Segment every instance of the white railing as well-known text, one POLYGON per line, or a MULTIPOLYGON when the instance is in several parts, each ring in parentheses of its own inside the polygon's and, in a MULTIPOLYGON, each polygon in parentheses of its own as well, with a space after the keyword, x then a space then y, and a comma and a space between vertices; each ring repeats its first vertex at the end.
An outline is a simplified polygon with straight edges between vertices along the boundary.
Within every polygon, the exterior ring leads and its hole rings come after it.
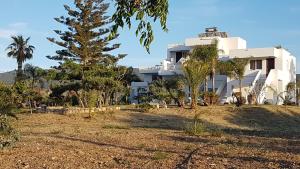
POLYGON ((258 86, 259 85, 258 82, 261 76, 262 71, 260 70, 259 70, 256 75, 251 85, 251 87, 249 91, 250 91, 251 94, 258 86))
POLYGON ((162 65, 155 65, 157 66, 146 68, 141 68, 139 69, 140 73, 153 73, 157 72, 162 69, 162 65))

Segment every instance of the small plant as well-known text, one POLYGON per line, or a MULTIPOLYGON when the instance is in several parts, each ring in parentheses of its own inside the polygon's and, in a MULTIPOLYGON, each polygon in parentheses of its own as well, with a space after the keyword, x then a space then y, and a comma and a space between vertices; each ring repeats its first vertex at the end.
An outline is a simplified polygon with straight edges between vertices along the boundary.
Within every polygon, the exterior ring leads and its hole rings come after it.
POLYGON ((49 133, 52 134, 57 135, 63 133, 63 130, 57 129, 54 130, 49 133))
POLYGON ((210 135, 214 137, 221 137, 225 134, 224 133, 221 129, 214 129, 210 131, 210 135))
POLYGON ((126 130, 131 128, 127 126, 116 125, 110 124, 109 124, 107 125, 105 125, 101 128, 106 129, 123 129, 126 130))
POLYGON ((205 126, 201 121, 199 118, 199 114, 196 114, 193 119, 193 122, 189 123, 186 124, 185 128, 185 132, 191 135, 197 136, 202 135, 207 131, 206 127, 205 126))
POLYGON ((110 110, 103 112, 98 115, 101 115, 104 120, 111 120, 115 119, 115 118, 114 114, 117 112, 110 110))
POLYGON ((143 112, 147 113, 151 111, 153 108, 154 110, 154 106, 148 103, 144 103, 144 104, 137 105, 137 108, 141 110, 143 112))
POLYGON ((143 144, 139 144, 138 143, 137 148, 142 149, 143 149, 147 146, 146 145, 142 143, 143 144))
POLYGON ((153 156, 153 160, 162 160, 167 158, 168 157, 168 153, 163 152, 159 151, 155 152, 153 156))

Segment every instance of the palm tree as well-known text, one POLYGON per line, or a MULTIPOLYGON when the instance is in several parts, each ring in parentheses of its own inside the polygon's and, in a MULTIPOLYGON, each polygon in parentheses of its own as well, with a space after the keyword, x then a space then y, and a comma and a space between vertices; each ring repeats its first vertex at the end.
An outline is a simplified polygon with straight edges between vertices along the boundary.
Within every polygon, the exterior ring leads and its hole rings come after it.
POLYGON ((198 98, 199 88, 200 84, 205 80, 207 73, 209 69, 209 65, 206 63, 202 61, 194 59, 191 58, 183 64, 183 71, 185 79, 187 83, 190 88, 191 100, 191 108, 194 109, 196 108, 198 98))
POLYGON ((16 58, 18 66, 17 71, 17 75, 16 80, 20 80, 20 77, 21 79, 23 73, 22 68, 23 63, 27 60, 32 58, 33 56, 33 50, 36 48, 33 46, 28 44, 30 39, 31 38, 26 38, 26 39, 22 36, 13 36, 11 37, 13 41, 7 48, 8 52, 8 54, 7 52, 8 57, 16 58))
MULTIPOLYGON (((215 92, 215 80, 216 68, 218 64, 218 59, 219 51, 217 45, 218 45, 218 41, 217 40, 213 40, 213 43, 209 45, 204 45, 198 46, 192 50, 192 57, 197 58, 195 59, 201 60, 205 62, 210 65, 208 73, 212 81, 212 91, 215 92)), ((205 89, 207 92, 207 85, 206 83, 206 89, 205 89)))
POLYGON ((240 93, 238 101, 238 106, 242 104, 242 81, 244 77, 245 71, 246 70, 245 68, 248 63, 248 59, 244 58, 233 58, 233 59, 228 61, 226 64, 226 62, 222 65, 227 65, 222 68, 228 67, 222 71, 225 71, 227 75, 231 78, 233 78, 239 81, 239 91, 240 93))
POLYGON ((39 67, 31 65, 32 64, 26 64, 24 67, 24 71, 25 75, 27 75, 31 80, 31 89, 34 89, 36 82, 39 82, 43 87, 43 78, 46 74, 46 71, 39 67))

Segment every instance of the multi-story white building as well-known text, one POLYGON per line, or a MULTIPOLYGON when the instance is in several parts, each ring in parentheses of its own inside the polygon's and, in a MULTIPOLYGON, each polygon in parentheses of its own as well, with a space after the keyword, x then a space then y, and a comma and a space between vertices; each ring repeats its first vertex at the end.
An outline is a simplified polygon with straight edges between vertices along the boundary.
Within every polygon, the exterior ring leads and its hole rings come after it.
MULTIPOLYGON (((177 76, 182 74, 181 66, 188 52, 198 45, 207 45, 211 44, 216 40, 218 41, 219 55, 219 60, 226 60, 234 58, 247 58, 249 61, 248 65, 245 67, 246 71, 242 84, 242 94, 245 96, 252 92, 256 92, 258 102, 262 104, 266 102, 274 104, 281 104, 283 99, 279 100, 277 96, 281 93, 284 97, 287 84, 296 81, 296 58, 288 51, 280 46, 276 47, 256 48, 247 48, 247 41, 239 37, 231 37, 225 32, 218 32, 216 27, 212 28, 207 28, 205 33, 200 34, 198 37, 186 39, 184 44, 172 44, 168 46, 167 53, 167 57, 161 64, 151 68, 139 69, 139 72, 144 82, 133 82, 132 87, 131 96, 134 103, 135 96, 139 95, 139 91, 146 91, 149 83, 159 78, 167 78, 171 76, 177 76)), ((220 97, 220 103, 229 103, 233 99, 231 95, 239 89, 238 81, 230 78, 224 75, 216 75, 215 82, 216 92, 220 97)), ((209 90, 212 90, 210 81, 208 85, 209 90)))

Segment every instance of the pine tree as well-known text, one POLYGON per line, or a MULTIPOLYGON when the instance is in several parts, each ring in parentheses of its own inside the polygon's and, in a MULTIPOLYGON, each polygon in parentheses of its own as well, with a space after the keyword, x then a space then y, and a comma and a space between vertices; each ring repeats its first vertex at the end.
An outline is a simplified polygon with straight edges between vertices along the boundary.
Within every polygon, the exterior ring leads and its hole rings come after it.
POLYGON ((57 51, 55 56, 46 56, 50 59, 59 61, 60 66, 56 67, 60 72, 65 74, 63 76, 65 81, 67 80, 71 81, 75 80, 80 81, 80 84, 83 91, 81 103, 83 107, 87 107, 87 98, 86 93, 88 90, 89 85, 87 83, 89 78, 86 77, 95 65, 104 67, 108 69, 114 66, 120 58, 125 57, 121 55, 117 57, 107 53, 119 47, 120 44, 109 45, 112 41, 118 37, 117 33, 113 38, 110 34, 111 29, 110 27, 112 21, 109 16, 105 16, 107 10, 110 4, 104 2, 104 0, 75 0, 74 3, 76 9, 72 9, 69 5, 64 5, 65 9, 68 13, 67 17, 63 16, 54 19, 58 22, 68 27, 67 30, 63 31, 59 30, 55 30, 55 33, 60 37, 60 41, 53 38, 48 38, 49 41, 63 48, 57 51), (75 76, 66 75, 67 73, 75 75, 75 76))

